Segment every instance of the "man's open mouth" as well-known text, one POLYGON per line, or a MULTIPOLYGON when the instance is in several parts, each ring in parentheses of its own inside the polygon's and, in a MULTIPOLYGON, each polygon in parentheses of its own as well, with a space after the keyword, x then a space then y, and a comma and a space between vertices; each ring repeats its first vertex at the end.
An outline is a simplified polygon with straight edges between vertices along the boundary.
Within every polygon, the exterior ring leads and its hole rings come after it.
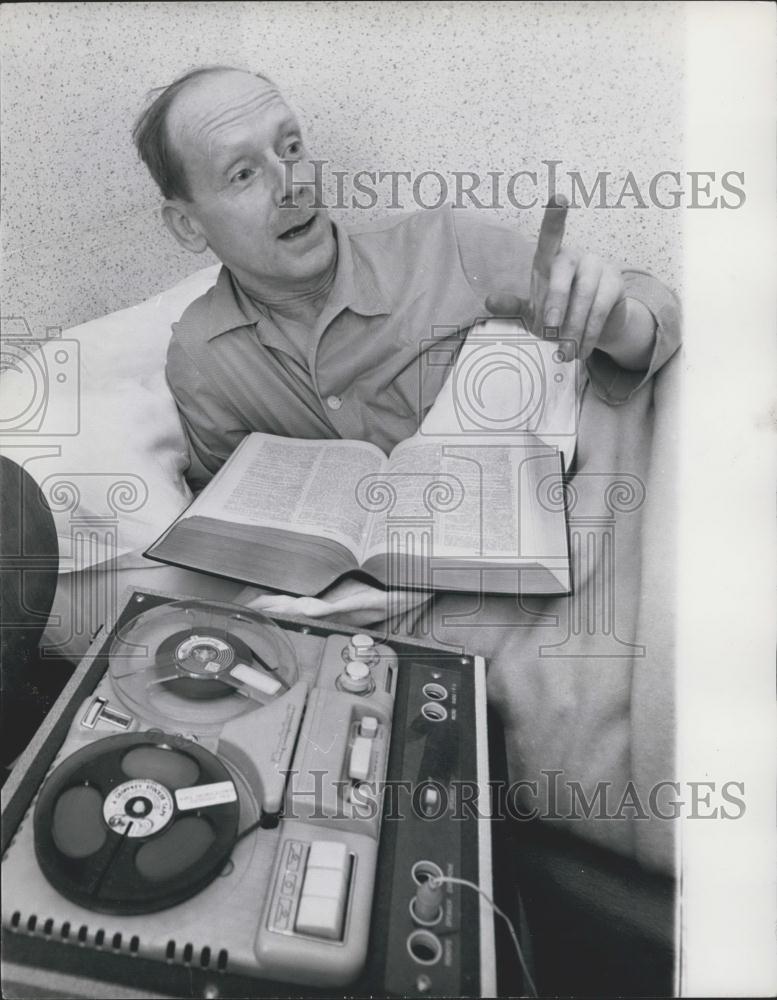
POLYGON ((316 216, 314 215, 303 224, 291 228, 282 233, 278 238, 285 240, 292 240, 303 236, 309 232, 315 222, 316 216))

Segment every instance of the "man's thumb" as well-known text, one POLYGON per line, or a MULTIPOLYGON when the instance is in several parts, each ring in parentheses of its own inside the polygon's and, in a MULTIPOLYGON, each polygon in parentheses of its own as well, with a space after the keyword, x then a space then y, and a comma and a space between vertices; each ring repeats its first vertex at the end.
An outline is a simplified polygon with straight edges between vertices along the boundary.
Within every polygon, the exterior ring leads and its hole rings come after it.
POLYGON ((494 316, 506 318, 513 318, 522 317, 530 328, 533 321, 533 311, 528 301, 508 292, 491 293, 486 299, 485 304, 487 310, 494 316))

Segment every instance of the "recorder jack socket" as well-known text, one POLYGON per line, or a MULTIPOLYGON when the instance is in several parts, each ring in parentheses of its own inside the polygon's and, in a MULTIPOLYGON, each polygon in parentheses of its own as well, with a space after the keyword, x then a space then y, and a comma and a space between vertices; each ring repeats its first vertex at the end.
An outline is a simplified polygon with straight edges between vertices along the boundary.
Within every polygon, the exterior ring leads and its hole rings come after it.
POLYGON ((407 949, 413 960, 419 964, 428 966, 436 964, 443 955, 443 947, 438 937, 429 930, 417 929, 410 934, 407 940, 407 949))

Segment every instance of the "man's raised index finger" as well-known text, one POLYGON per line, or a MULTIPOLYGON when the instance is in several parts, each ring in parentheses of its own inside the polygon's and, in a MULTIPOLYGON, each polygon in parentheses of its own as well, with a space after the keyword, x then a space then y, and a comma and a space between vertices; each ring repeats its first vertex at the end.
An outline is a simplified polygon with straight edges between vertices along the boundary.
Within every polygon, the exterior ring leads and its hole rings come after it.
POLYGON ((544 213, 540 230, 537 251, 537 258, 547 262, 551 261, 560 250, 563 240, 566 219, 569 203, 563 195, 555 195, 549 201, 544 213))

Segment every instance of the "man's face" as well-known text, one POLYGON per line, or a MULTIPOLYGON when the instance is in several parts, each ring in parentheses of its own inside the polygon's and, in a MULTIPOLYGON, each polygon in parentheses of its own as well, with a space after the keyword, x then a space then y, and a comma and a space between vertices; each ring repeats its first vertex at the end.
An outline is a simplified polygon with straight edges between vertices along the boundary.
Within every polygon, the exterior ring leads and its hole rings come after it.
POLYGON ((286 190, 291 169, 284 161, 294 161, 293 181, 312 180, 312 169, 303 145, 299 123, 277 90, 270 83, 242 72, 226 72, 202 77, 175 99, 168 122, 170 137, 181 158, 189 184, 191 201, 182 203, 193 227, 206 239, 209 247, 249 290, 270 298, 307 289, 330 270, 337 250, 326 210, 310 208, 316 197, 313 187, 286 190))

